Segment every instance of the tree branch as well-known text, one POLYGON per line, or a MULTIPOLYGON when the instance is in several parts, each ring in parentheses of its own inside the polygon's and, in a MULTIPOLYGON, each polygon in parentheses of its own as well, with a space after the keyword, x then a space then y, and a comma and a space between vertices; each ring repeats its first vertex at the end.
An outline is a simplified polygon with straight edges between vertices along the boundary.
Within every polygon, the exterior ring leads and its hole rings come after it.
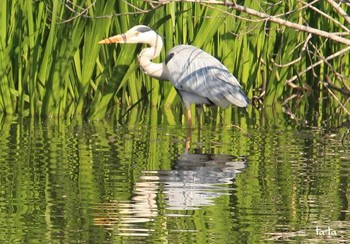
POLYGON ((301 2, 306 6, 322 16, 332 21, 347 32, 344 33, 349 34, 350 32, 350 31, 347 27, 342 24, 337 20, 333 18, 327 14, 317 8, 313 6, 309 3, 307 3, 301 2))
POLYGON ((263 20, 269 21, 295 29, 301 31, 313 34, 319 36, 327 38, 346 45, 350 47, 350 40, 346 38, 336 35, 336 34, 310 27, 299 24, 286 20, 280 18, 275 16, 272 16, 268 14, 237 4, 233 2, 227 2, 227 0, 222 1, 212 0, 202 0, 204 1, 198 0, 162 0, 158 2, 163 4, 167 4, 173 2, 189 2, 203 4, 209 4, 226 6, 241 12, 243 12, 252 16, 258 17, 263 20))
POLYGON ((325 83, 326 81, 326 85, 335 90, 343 94, 343 95, 350 96, 350 90, 349 90, 346 88, 342 88, 335 85, 331 80, 329 76, 326 76, 325 83))
POLYGON ((330 60, 347 52, 350 51, 350 46, 347 47, 331 55, 324 59, 322 59, 315 63, 309 66, 309 67, 302 71, 298 74, 294 76, 286 81, 287 84, 290 84, 300 76, 308 71, 321 64, 325 61, 326 61, 330 60))
MULTIPOLYGON (((345 112, 349 115, 350 115, 349 109, 348 111, 344 104, 342 104, 332 91, 331 91, 327 85, 325 86, 328 91, 339 104, 345 112)), ((329 83, 330 79, 329 80, 325 79, 327 80, 327 84, 329 84, 328 81, 329 83)), ((333 88, 335 89, 334 86, 333 88)), ((328 78, 327 76, 326 78, 328 78)))
POLYGON ((348 24, 350 24, 350 17, 337 3, 333 0, 327 0, 330 5, 345 19, 348 24))

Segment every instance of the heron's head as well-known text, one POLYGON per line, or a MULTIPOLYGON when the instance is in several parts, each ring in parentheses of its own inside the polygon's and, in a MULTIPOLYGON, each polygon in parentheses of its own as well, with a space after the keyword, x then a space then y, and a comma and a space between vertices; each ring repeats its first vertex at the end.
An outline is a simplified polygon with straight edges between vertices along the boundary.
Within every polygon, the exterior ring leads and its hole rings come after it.
POLYGON ((157 33, 147 26, 143 25, 138 25, 131 28, 131 29, 126 32, 122 34, 116 35, 100 41, 99 44, 123 43, 144 43, 152 45, 152 44, 156 42, 158 38, 160 38, 157 34, 157 33))

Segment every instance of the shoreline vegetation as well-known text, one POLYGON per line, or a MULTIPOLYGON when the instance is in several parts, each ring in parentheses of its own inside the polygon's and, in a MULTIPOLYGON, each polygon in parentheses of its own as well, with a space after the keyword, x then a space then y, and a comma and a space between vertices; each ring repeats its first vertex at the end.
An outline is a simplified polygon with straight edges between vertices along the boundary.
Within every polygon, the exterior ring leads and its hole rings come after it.
MULTIPOLYGON (((181 102, 170 82, 157 81, 144 75, 138 66, 136 57, 142 45, 98 45, 98 41, 111 35, 124 32, 136 24, 148 25, 157 31, 164 38, 164 49, 156 62, 162 62, 167 51, 177 44, 190 44, 203 49, 220 60, 238 79, 254 103, 248 110, 249 115, 258 113, 265 107, 279 108, 287 116, 297 121, 308 120, 314 125, 330 124, 339 127, 350 115, 349 97, 350 93, 350 47, 349 30, 350 18, 347 14, 350 4, 346 2, 324 1, 315 0, 309 3, 295 0, 272 3, 258 3, 252 0, 244 1, 244 6, 228 1, 141 1, 112 0, 98 1, 20 1, 2 1, 0 15, 1 28, 0 33, 0 114, 9 115, 70 118, 77 116, 93 119, 112 117, 119 119, 132 112, 134 108, 146 106, 164 109, 172 107, 182 116, 181 102)), ((239 112, 233 107, 222 112, 228 121, 239 112)))

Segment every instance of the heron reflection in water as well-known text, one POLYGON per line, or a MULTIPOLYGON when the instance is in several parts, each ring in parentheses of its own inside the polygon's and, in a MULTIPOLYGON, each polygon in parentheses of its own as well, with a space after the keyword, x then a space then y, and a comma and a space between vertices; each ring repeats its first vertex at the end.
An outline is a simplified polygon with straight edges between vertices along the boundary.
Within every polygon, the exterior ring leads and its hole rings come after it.
POLYGON ((170 80, 180 96, 184 104, 189 125, 190 132, 192 128, 192 120, 190 108, 190 104, 195 104, 201 109, 202 105, 213 105, 226 108, 231 104, 240 107, 247 107, 250 101, 242 90, 238 81, 219 60, 202 50, 193 46, 187 45, 179 45, 171 49, 168 53, 163 63, 153 63, 151 60, 159 56, 163 46, 162 38, 152 29, 143 25, 137 25, 130 29, 126 33, 110 37, 99 42, 100 44, 123 43, 142 43, 150 45, 141 51, 138 57, 139 64, 145 73, 154 78, 161 80, 170 80))
POLYGON ((212 206, 216 205, 216 199, 235 194, 235 179, 247 166, 246 158, 227 155, 217 155, 205 153, 196 150, 194 153, 185 153, 176 158, 173 162, 170 170, 149 170, 142 171, 133 186, 133 191, 132 196, 129 200, 111 202, 99 204, 95 207, 96 211, 94 221, 95 225, 100 225, 113 230, 118 230, 118 235, 127 236, 147 236, 156 231, 157 225, 145 224, 154 221, 162 216, 166 216, 165 220, 170 222, 170 217, 183 216, 188 216, 188 221, 192 221, 190 215, 182 215, 188 214, 187 210, 193 210, 200 209, 205 206, 212 206))

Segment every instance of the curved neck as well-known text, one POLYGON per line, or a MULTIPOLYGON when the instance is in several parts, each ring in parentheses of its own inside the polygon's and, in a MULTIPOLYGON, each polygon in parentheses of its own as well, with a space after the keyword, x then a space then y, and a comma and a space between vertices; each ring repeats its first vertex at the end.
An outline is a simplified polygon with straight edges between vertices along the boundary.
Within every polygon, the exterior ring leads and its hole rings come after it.
POLYGON ((159 56, 163 46, 163 43, 160 36, 157 35, 155 39, 152 42, 148 43, 151 46, 142 50, 138 57, 138 61, 140 66, 146 74, 152 77, 160 80, 164 80, 168 79, 167 69, 165 63, 155 63, 151 62, 151 60, 159 56))

